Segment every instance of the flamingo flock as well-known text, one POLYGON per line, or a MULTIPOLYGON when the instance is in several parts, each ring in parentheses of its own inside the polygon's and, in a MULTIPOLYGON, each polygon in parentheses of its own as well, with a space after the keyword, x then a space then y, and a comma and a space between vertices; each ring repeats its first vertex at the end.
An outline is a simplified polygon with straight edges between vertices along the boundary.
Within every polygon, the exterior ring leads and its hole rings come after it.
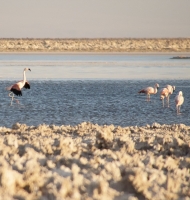
MULTIPOLYGON (((169 106, 169 100, 171 95, 172 95, 175 90, 175 86, 170 85, 166 85, 165 87, 161 89, 160 94, 160 99, 162 100, 162 104, 164 108, 165 106, 164 99, 166 100, 166 104, 168 108, 169 106)), ((159 86, 159 85, 157 82, 154 86, 154 88, 152 87, 148 87, 140 90, 138 93, 143 93, 147 95, 147 99, 145 100, 150 101, 150 95, 156 94, 158 90, 159 86)), ((178 91, 180 92, 176 95, 175 99, 175 103, 177 112, 177 116, 179 114, 181 114, 180 111, 181 105, 184 103, 184 99, 182 91, 178 91)))
MULTIPOLYGON (((28 81, 26 79, 26 71, 31 71, 31 69, 29 68, 24 68, 23 73, 23 80, 20 81, 6 88, 8 91, 12 91, 9 93, 9 97, 11 97, 11 106, 14 99, 19 105, 19 103, 18 99, 13 98, 15 97, 14 95, 18 96, 22 96, 22 90, 23 88, 30 89, 30 85, 28 81)), ((165 87, 161 89, 160 94, 160 98, 162 101, 163 107, 165 106, 164 101, 165 98, 166 100, 167 107, 169 107, 169 101, 170 97, 173 93, 175 90, 175 86, 170 85, 166 85, 165 87)), ((150 101, 150 95, 153 95, 157 93, 158 92, 159 84, 157 83, 153 86, 155 87, 149 87, 141 89, 138 93, 142 93, 146 94, 147 98, 145 99, 148 101, 150 101)), ((179 91, 178 95, 176 95, 175 100, 177 114, 180 114, 180 108, 184 101, 184 99, 182 91, 179 91)))

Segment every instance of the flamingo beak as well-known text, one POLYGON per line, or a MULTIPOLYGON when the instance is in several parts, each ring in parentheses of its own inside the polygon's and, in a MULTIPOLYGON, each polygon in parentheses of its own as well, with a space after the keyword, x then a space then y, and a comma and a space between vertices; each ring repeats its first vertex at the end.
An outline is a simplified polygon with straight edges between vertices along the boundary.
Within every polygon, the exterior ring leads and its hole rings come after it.
POLYGON ((28 70, 31 71, 30 67, 28 70))

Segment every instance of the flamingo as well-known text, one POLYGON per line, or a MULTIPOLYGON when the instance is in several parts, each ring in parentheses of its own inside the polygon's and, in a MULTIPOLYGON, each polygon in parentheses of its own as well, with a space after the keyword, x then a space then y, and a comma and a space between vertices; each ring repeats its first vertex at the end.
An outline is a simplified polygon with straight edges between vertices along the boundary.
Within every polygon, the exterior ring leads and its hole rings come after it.
POLYGON ((166 85, 166 89, 167 88, 169 92, 168 99, 168 108, 169 106, 169 99, 171 95, 171 93, 172 95, 175 90, 175 86, 170 85, 166 85))
MULTIPOLYGON (((27 89, 30 89, 30 85, 26 80, 26 76, 25 72, 29 70, 30 71, 32 70, 29 68, 25 68, 23 71, 23 80, 22 80, 18 82, 13 85, 10 85, 12 86, 5 88, 8 90, 12 92, 10 94, 9 92, 9 97, 13 98, 12 99, 11 102, 11 106, 13 101, 14 100, 14 94, 18 96, 22 96, 22 91, 21 91, 23 87, 27 89), (11 95, 12 93, 13 95, 11 95)), ((20 102, 16 99, 15 99, 18 104, 20 102)))
POLYGON ((182 91, 179 91, 178 95, 176 95, 175 100, 176 107, 177 113, 178 114, 180 114, 180 108, 184 101, 184 99, 182 91))
POLYGON ((165 97, 169 108, 169 90, 167 88, 163 88, 160 92, 160 99, 161 99, 163 103, 163 108, 164 106, 164 99, 165 97))
POLYGON ((147 101, 150 101, 150 95, 152 94, 156 94, 157 92, 158 87, 159 89, 159 85, 160 84, 156 83, 153 89, 153 87, 148 87, 143 89, 138 92, 139 93, 145 93, 147 96, 147 101))

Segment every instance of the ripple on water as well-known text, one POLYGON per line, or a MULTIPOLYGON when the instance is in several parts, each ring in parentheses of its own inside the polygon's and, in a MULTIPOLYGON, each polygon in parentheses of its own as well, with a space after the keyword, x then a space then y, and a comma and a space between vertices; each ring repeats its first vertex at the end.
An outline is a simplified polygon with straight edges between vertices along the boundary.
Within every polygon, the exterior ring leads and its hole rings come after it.
POLYGON ((104 124, 111 124, 123 126, 128 126, 152 124, 155 121, 161 124, 183 123, 190 126, 190 117, 189 113, 190 105, 189 98, 190 100, 190 81, 175 80, 169 81, 161 81, 157 80, 161 88, 168 84, 176 85, 176 90, 170 99, 170 108, 163 108, 159 97, 159 93, 151 97, 151 102, 145 102, 146 97, 142 94, 138 94, 137 92, 144 87, 154 85, 156 81, 73 81, 69 81, 61 81, 57 82, 49 81, 30 81, 31 86, 31 90, 23 90, 23 96, 18 98, 21 104, 10 106, 10 98, 8 97, 8 93, 4 88, 13 83, 9 81, 1 81, 1 89, 0 105, 1 111, 0 122, 0 126, 4 126, 11 127, 13 123, 17 122, 29 125, 36 125, 44 123, 49 124, 54 124, 58 125, 67 124, 75 125, 84 121, 89 121, 93 123, 104 124), (181 109, 182 114, 177 117, 176 113, 174 101, 175 96, 179 90, 182 90, 185 98, 185 101, 181 109))

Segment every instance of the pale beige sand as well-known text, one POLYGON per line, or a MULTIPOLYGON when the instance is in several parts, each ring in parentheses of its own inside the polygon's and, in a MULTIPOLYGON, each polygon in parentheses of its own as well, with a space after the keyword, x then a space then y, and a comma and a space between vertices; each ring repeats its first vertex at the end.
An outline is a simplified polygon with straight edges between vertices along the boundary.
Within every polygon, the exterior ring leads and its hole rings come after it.
POLYGON ((135 39, 131 38, 115 39, 107 38, 109 39, 100 39, 95 39, 0 39, 0 52, 190 52, 190 38, 158 38, 152 39, 144 38, 135 39))
POLYGON ((76 126, 71 126, 39 125, 38 127, 15 124, 11 129, 3 127, 0 128, 0 199, 12 200, 15 199, 41 199, 43 200, 52 199, 64 200, 62 199, 74 200, 85 199, 108 200, 112 199, 119 200, 154 199, 161 200, 186 199, 190 199, 190 126, 186 126, 182 124, 176 125, 160 125, 156 123, 142 127, 128 127, 100 126, 85 122, 76 126))

